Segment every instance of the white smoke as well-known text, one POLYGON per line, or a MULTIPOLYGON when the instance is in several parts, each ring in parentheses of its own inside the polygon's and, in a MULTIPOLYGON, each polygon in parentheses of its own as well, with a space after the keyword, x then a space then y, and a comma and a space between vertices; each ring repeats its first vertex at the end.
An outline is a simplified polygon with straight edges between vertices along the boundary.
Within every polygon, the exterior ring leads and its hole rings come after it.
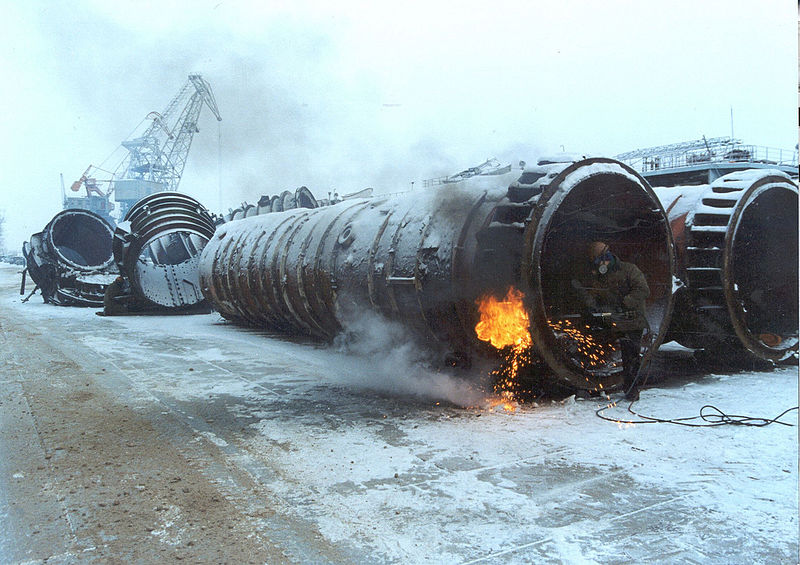
POLYGON ((339 358, 332 373, 337 381, 350 386, 356 386, 399 395, 409 395, 437 400, 444 400, 462 407, 483 405, 487 396, 488 384, 488 371, 477 369, 458 372, 436 367, 440 359, 436 352, 398 322, 391 321, 374 312, 365 309, 345 322, 345 329, 334 341, 333 345, 339 358))

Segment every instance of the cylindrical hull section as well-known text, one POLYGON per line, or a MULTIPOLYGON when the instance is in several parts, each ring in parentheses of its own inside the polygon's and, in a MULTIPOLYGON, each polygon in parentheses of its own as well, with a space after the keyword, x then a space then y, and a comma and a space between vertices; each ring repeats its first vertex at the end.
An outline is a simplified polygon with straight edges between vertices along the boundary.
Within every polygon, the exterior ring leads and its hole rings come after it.
POLYGON ((200 270, 202 290, 223 316, 257 326, 264 326, 331 339, 339 332, 346 321, 368 307, 424 333, 445 339, 468 332, 454 308, 455 302, 475 300, 475 289, 460 279, 465 269, 457 270, 462 257, 458 247, 486 216, 491 206, 484 191, 455 190, 446 196, 442 193, 410 194, 399 197, 349 200, 334 206, 312 209, 296 209, 234 221, 221 226, 204 251, 200 270))
POLYGON ((296 208, 305 208, 312 209, 316 208, 320 205, 307 187, 301 185, 293 194, 288 191, 285 191, 279 195, 267 196, 262 196, 256 205, 244 203, 239 207, 232 210, 223 217, 224 222, 240 219, 257 215, 288 210, 296 208))
POLYGON ((350 201, 311 210, 299 209, 247 218, 222 225, 204 250, 199 268, 202 292, 223 316, 239 322, 330 339, 367 307, 457 351, 486 350, 474 333, 478 317, 476 299, 488 293, 503 297, 509 286, 524 289, 536 348, 555 371, 558 378, 580 388, 594 388, 610 375, 589 373, 563 353, 550 325, 553 308, 568 308, 558 302, 557 291, 574 276, 554 249, 559 248, 582 266, 585 262, 575 238, 584 238, 583 244, 603 236, 623 250, 639 257, 655 291, 650 304, 653 331, 646 346, 646 355, 658 345, 671 310, 672 246, 665 213, 645 182, 627 167, 614 161, 598 159, 547 166, 534 185, 499 187, 487 192, 459 184, 428 192, 350 201), (614 237, 595 226, 591 221, 614 223, 614 237), (596 210, 590 221, 571 213, 581 208, 596 210), (644 234, 649 241, 638 244, 636 234, 644 234), (559 215, 564 206, 571 214, 559 215))
POLYGON ((780 171, 759 169, 727 174, 709 185, 657 188, 656 192, 667 209, 676 246, 681 287, 676 294, 676 315, 670 329, 670 337, 688 347, 716 350, 723 354, 742 349, 761 359, 779 361, 791 355, 798 342, 798 191, 796 183, 780 171))
POLYGON ((115 230, 113 246, 114 258, 121 273, 129 283, 133 294, 141 301, 143 306, 173 309, 193 307, 203 300, 198 281, 198 264, 200 253, 214 232, 215 225, 208 211, 194 198, 175 192, 162 192, 147 196, 132 207, 115 230))
POLYGON ((112 252, 112 227, 104 218, 90 211, 81 209, 68 209, 59 213, 51 219, 42 232, 32 235, 30 242, 26 242, 23 248, 28 273, 41 290, 45 301, 53 304, 96 307, 102 305, 105 288, 113 279, 116 272, 112 252))
POLYGON ((648 183, 630 167, 612 159, 594 158, 573 163, 553 165, 546 176, 537 181, 542 191, 531 212, 525 234, 522 269, 525 293, 531 319, 531 337, 541 356, 560 378, 578 388, 595 389, 608 382, 609 368, 588 364, 586 357, 575 353, 572 342, 558 329, 558 317, 583 306, 577 300, 570 282, 585 271, 587 242, 604 241, 621 260, 635 264, 645 275, 650 291, 646 306, 648 328, 641 341, 642 365, 646 366, 653 353, 663 341, 672 312, 672 284, 674 268, 674 249, 665 211, 648 183))

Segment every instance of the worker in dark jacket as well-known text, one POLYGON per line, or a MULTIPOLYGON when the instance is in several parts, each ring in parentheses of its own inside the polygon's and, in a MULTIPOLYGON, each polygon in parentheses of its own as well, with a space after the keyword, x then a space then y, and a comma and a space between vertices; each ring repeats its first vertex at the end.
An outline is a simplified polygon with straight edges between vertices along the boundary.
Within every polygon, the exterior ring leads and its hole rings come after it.
POLYGON ((117 276, 114 281, 107 286, 104 295, 104 307, 103 311, 97 312, 97 315, 106 316, 110 316, 126 314, 128 310, 125 303, 117 300, 126 294, 126 284, 122 276, 117 276))
POLYGON ((638 400, 637 379, 641 361, 641 344, 642 332, 649 327, 646 317, 646 300, 650 292, 645 276, 636 265, 619 260, 606 243, 595 240, 588 247, 589 267, 582 281, 573 281, 572 285, 586 308, 594 312, 598 311, 628 314, 625 332, 618 332, 617 338, 622 356, 625 398, 629 400, 638 400))

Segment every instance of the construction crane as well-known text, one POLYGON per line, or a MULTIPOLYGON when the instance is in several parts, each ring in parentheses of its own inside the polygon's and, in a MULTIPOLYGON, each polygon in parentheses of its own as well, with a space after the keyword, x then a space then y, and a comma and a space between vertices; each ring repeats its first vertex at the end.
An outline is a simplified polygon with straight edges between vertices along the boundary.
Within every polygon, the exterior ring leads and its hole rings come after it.
POLYGON ((100 215, 113 226, 115 222, 111 214, 114 209, 114 204, 110 200, 109 191, 103 191, 100 187, 100 183, 108 183, 109 180, 98 181, 96 177, 97 172, 102 172, 108 175, 113 175, 91 164, 84 172, 81 177, 70 186, 72 191, 77 192, 83 187, 86 191, 86 196, 78 196, 68 197, 64 187, 63 173, 61 177, 61 186, 63 209, 85 209, 100 215))
POLYGON ((129 152, 108 180, 98 181, 92 174, 98 167, 90 166, 78 180, 70 186, 76 193, 82 186, 87 190, 87 200, 94 194, 107 200, 112 196, 119 205, 121 218, 135 202, 148 195, 156 192, 177 190, 188 156, 194 134, 198 132, 197 124, 203 105, 207 106, 220 122, 221 118, 210 84, 198 74, 192 74, 163 112, 150 112, 146 118, 152 121, 143 134, 124 140, 121 145, 129 152), (99 183, 108 183, 105 191, 99 187, 99 183))

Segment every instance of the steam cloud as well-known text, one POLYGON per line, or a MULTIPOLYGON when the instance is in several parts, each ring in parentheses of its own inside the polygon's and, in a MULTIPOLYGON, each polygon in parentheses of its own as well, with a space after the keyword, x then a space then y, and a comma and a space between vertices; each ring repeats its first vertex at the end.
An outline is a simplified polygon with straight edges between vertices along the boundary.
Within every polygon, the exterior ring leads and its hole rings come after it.
POLYGON ((345 321, 345 330, 334 340, 334 346, 341 356, 333 373, 334 378, 347 385, 368 388, 373 390, 447 401, 462 407, 481 405, 487 397, 488 383, 487 372, 476 369, 462 375, 455 375, 443 369, 435 368, 436 353, 399 323, 391 321, 373 312, 365 310, 345 321))

